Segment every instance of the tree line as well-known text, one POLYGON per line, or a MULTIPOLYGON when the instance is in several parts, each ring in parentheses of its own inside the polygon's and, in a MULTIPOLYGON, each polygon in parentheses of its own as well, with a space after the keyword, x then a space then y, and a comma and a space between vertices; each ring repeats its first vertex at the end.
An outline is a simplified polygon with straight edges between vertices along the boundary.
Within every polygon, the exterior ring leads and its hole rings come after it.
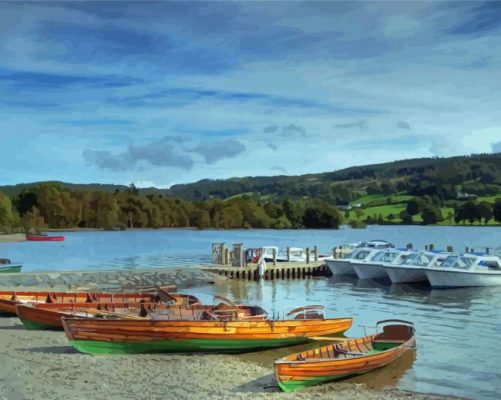
POLYGON ((72 190, 53 183, 45 183, 22 189, 20 193, 11 197, 0 192, 0 232, 20 231, 38 231, 49 228, 54 229, 91 228, 113 230, 131 228, 179 228, 186 227, 209 228, 276 228, 280 229, 301 228, 336 228, 342 223, 342 218, 336 208, 318 199, 285 200, 279 203, 258 201, 244 196, 224 200, 220 199, 212 199, 201 201, 191 201, 165 196, 161 194, 141 196, 139 189, 132 185, 123 191, 117 190, 113 193, 98 191, 72 190))

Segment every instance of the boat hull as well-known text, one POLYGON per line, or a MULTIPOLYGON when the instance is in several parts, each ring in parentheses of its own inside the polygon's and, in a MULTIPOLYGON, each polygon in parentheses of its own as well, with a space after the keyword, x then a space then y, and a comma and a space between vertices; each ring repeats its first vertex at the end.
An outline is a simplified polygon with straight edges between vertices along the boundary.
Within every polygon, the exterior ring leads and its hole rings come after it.
POLYGON ((387 277, 386 273, 382 266, 377 264, 361 263, 352 263, 352 266, 359 279, 382 279, 387 277))
POLYGON ((344 259, 326 259, 324 260, 333 275, 356 275, 356 274, 350 262, 344 259))
POLYGON ((386 273, 389 277, 392 283, 406 283, 423 282, 428 279, 425 272, 422 268, 403 267, 391 266, 385 266, 384 269, 386 273))
POLYGON ((466 287, 480 287, 501 285, 501 274, 482 272, 450 271, 446 271, 442 269, 428 269, 424 271, 433 288, 443 288, 466 287))
POLYGON ((64 236, 47 236, 31 235, 27 234, 26 236, 26 240, 31 241, 39 241, 58 242, 63 241, 65 240, 64 236))
POLYGON ((311 386, 352 376, 363 374, 385 366, 398 359, 409 349, 415 347, 415 340, 414 336, 398 344, 391 340, 384 342, 379 342, 377 348, 375 343, 371 349, 364 353, 358 353, 359 349, 365 347, 376 339, 376 335, 346 341, 339 345, 330 345, 285 357, 274 362, 274 373, 280 388, 286 392, 291 392, 311 386), (355 349, 357 355, 350 358, 335 357, 334 346, 340 346, 346 350, 355 349))
POLYGON ((22 266, 20 265, 14 265, 10 266, 1 266, 0 269, 0 273, 17 273, 21 272, 22 266))
POLYGON ((162 352, 236 352, 272 348, 308 342, 311 336, 322 336, 345 332, 351 326, 352 320, 348 318, 317 320, 246 321, 233 321, 223 322, 219 321, 181 320, 162 321, 156 320, 110 320, 90 318, 72 319, 61 318, 67 336, 73 346, 81 352, 93 354, 155 353, 162 352))

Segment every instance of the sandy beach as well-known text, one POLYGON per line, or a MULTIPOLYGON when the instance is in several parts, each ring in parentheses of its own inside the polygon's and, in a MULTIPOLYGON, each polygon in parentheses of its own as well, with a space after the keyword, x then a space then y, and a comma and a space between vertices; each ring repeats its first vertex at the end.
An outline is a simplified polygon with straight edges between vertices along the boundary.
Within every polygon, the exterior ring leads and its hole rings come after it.
POLYGON ((310 399, 318 398, 331 399, 434 399, 445 398, 395 390, 375 390, 362 383, 337 383, 311 388, 300 393, 288 394, 279 392, 274 378, 270 360, 253 353, 240 355, 184 354, 129 355, 107 356, 91 356, 78 353, 69 345, 63 332, 26 331, 17 318, 0 318, 0 352, 3 364, 0 370, 0 399, 17 400, 44 400, 105 398, 109 400, 204 399, 310 399))
POLYGON ((27 241, 26 240, 26 238, 25 234, 18 233, 16 234, 0 234, 0 243, 19 242, 27 241))

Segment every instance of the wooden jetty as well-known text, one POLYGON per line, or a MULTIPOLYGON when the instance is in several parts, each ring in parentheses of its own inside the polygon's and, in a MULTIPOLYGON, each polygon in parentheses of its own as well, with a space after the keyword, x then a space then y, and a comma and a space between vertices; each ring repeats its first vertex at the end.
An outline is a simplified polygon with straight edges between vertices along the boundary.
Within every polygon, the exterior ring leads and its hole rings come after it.
MULTIPOLYGON (((331 274, 329 269, 322 261, 307 263, 290 262, 278 263, 275 266, 267 264, 267 266, 262 277, 265 280, 286 279, 300 279, 315 276, 330 276, 331 274)), ((260 277, 258 265, 254 264, 250 264, 246 266, 238 268, 238 267, 218 265, 214 265, 207 269, 206 270, 217 273, 230 279, 253 280, 259 280, 261 277, 260 277)))

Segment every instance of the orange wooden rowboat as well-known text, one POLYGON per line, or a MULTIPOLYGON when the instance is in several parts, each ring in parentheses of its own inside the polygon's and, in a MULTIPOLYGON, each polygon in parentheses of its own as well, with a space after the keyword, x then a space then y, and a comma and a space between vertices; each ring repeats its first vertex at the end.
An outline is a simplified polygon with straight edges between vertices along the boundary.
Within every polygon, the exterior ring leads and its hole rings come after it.
POLYGON ((258 320, 264 320, 267 315, 265 311, 259 307, 243 306, 238 306, 238 313, 233 313, 233 307, 222 303, 216 306, 197 303, 187 305, 184 298, 189 296, 172 294, 173 297, 179 296, 177 303, 64 303, 17 305, 16 308, 18 316, 27 329, 58 330, 63 330, 62 317, 75 318, 88 317, 111 318, 137 319, 144 318, 160 320, 179 319, 194 319, 209 318, 223 320, 233 319, 258 320), (208 314, 203 317, 203 313, 208 314))
POLYGON ((62 318, 64 329, 71 344, 78 350, 84 353, 99 354, 109 354, 171 352, 200 351, 235 352, 293 345, 310 341, 311 337, 345 332, 351 327, 352 318, 325 319, 318 314, 310 319, 304 317, 303 310, 298 309, 294 319, 270 320, 244 320, 236 319, 225 321, 207 319, 207 314, 202 314, 200 319, 142 320, 84 318, 76 319, 62 318))
POLYGON ((338 344, 332 344, 300 353, 293 354, 275 361, 274 364, 275 376, 282 391, 290 392, 325 382, 365 373, 384 366, 399 358, 405 351, 415 346, 415 330, 412 322, 392 319, 378 322, 376 326, 384 328, 381 333, 356 339, 348 340, 338 344))
POLYGON ((33 303, 63 303, 106 302, 157 302, 161 300, 162 296, 156 294, 140 293, 97 293, 75 292, 57 292, 35 291, 0 291, 0 315, 7 316, 16 316, 16 304, 33 303))

